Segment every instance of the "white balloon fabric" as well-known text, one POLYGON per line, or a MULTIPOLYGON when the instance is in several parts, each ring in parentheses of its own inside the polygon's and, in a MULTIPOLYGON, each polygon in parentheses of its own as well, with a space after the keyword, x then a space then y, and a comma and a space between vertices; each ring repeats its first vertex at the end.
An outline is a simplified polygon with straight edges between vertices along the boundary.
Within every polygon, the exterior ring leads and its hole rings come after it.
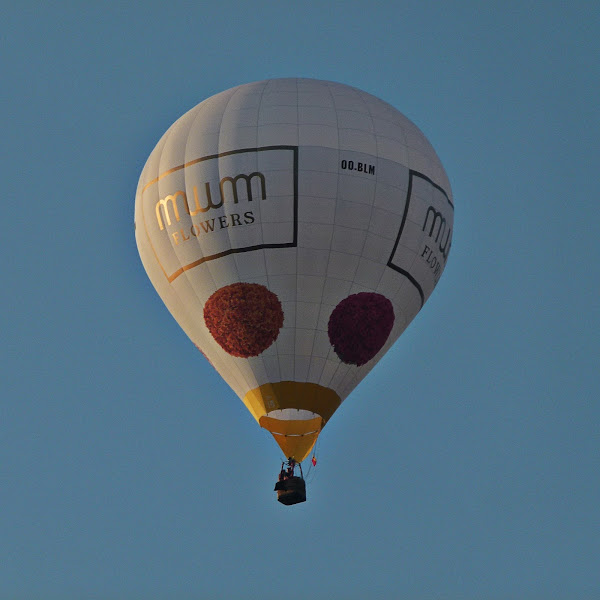
POLYGON ((415 125, 392 106, 363 91, 342 84, 308 79, 275 79, 238 86, 205 100, 174 123, 154 148, 140 176, 135 207, 136 239, 142 262, 156 290, 186 333, 242 400, 258 422, 272 433, 287 458, 305 459, 326 421, 406 328, 432 292, 445 267, 451 245, 454 207, 448 178, 433 148, 415 125))

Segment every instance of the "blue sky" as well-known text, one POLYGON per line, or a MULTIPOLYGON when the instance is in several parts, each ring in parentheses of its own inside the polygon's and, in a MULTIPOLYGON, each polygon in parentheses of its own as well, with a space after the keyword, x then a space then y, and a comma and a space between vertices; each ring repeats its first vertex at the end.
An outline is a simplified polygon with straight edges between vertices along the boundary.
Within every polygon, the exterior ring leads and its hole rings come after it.
POLYGON ((600 450, 598 393, 599 265, 599 11, 594 3, 434 2, 246 3, 91 3, 60 2, 52 5, 25 2, 4 8, 0 35, 3 118, 2 170, 6 208, 2 222, 3 260, 0 461, 0 598, 148 598, 302 598, 587 599, 600 596, 600 450), (402 337, 333 418, 319 442, 317 467, 310 475, 308 502, 290 509, 279 505, 272 490, 280 455, 269 434, 259 429, 239 400, 204 361, 162 305, 140 264, 133 234, 134 191, 145 160, 168 125, 198 102, 236 84, 283 76, 315 77, 354 85, 391 103, 416 123, 436 148, 450 178, 456 206, 453 248, 447 268, 433 296, 402 337))

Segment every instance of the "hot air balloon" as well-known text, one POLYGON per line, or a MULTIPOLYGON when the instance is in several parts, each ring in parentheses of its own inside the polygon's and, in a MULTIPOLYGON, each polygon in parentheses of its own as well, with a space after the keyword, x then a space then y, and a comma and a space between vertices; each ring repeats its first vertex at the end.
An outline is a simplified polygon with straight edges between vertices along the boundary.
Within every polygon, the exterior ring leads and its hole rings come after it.
POLYGON ((323 428, 341 404, 412 321, 434 289, 444 269, 451 248, 454 206, 448 178, 436 153, 420 130, 394 107, 359 89, 333 82, 293 78, 267 80, 238 86, 206 99, 177 120, 163 136, 150 155, 140 177, 135 204, 136 241, 143 264, 154 287, 184 331, 237 394, 259 425, 271 433, 289 463, 276 487, 282 503, 304 501, 303 478, 295 476, 294 467, 308 456, 323 428))

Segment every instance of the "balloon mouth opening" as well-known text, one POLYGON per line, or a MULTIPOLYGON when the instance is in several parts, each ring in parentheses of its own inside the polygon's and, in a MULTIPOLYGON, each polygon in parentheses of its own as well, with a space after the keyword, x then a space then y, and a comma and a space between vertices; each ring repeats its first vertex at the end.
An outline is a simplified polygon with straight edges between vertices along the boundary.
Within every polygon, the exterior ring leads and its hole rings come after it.
POLYGON ((329 420, 342 401, 341 397, 332 389, 310 382, 283 381, 274 383, 266 383, 247 392, 242 400, 258 423, 262 418, 267 417, 286 421, 297 420, 307 420, 317 416, 322 418, 323 425, 329 420))

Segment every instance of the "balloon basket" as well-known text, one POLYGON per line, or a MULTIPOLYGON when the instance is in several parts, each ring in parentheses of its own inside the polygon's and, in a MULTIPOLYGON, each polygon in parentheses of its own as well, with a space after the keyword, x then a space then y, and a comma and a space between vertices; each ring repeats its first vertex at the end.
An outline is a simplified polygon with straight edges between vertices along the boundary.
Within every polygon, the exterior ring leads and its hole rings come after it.
POLYGON ((277 500, 284 505, 291 505, 307 501, 306 500, 306 487, 304 478, 294 476, 280 481, 275 484, 275 490, 277 493, 277 500))

